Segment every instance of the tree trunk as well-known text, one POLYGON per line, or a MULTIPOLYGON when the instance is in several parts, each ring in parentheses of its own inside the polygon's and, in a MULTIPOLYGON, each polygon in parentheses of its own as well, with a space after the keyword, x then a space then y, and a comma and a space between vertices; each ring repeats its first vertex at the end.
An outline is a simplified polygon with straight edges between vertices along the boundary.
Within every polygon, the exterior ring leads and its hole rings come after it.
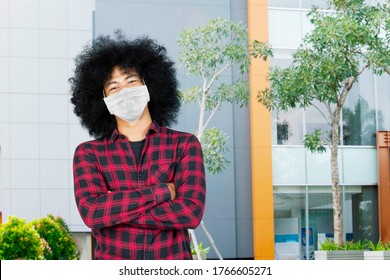
POLYGON ((204 124, 204 120, 206 109, 206 98, 207 94, 203 88, 202 95, 200 105, 200 110, 199 119, 198 130, 197 137, 200 142, 203 136, 204 124))
POLYGON ((343 224, 342 219, 341 198, 341 194, 339 180, 338 156, 339 136, 339 128, 340 116, 341 108, 336 108, 332 122, 331 162, 332 188, 333 215, 334 233, 334 242, 339 245, 343 245, 343 224))
MULTIPOLYGON (((338 245, 343 245, 343 224, 341 202, 341 194, 339 180, 338 156, 338 152, 340 129, 340 119, 341 111, 343 107, 345 101, 356 79, 355 77, 349 77, 344 82, 344 86, 339 98, 332 120, 331 124, 332 128, 331 151, 331 164, 332 186, 333 217, 334 231, 334 242, 338 245)), ((362 71, 365 69, 364 67, 362 71)))

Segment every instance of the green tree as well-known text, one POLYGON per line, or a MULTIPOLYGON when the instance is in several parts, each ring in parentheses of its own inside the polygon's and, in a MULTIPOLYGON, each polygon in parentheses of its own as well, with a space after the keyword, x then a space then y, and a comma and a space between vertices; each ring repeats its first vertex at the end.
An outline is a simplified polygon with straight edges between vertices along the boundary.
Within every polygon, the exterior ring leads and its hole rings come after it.
POLYGON ((227 135, 217 127, 207 128, 211 120, 224 103, 237 104, 241 106, 247 105, 249 98, 249 88, 247 78, 243 77, 230 83, 216 82, 225 71, 238 64, 242 76, 248 72, 251 57, 266 59, 271 53, 271 47, 266 43, 255 40, 251 42, 248 41, 247 28, 241 23, 236 23, 219 17, 210 21, 204 26, 184 29, 180 34, 178 41, 180 49, 179 60, 188 69, 188 74, 199 78, 199 83, 187 89, 182 89, 182 99, 186 104, 193 103, 199 103, 199 120, 196 134, 202 145, 206 168, 213 174, 221 172, 229 163, 223 155, 227 152, 226 143, 227 135))
MULTIPOLYGON (((333 12, 322 12, 313 6, 308 15, 313 28, 303 39, 303 41, 293 56, 293 63, 290 67, 283 69, 276 68, 271 70, 269 76, 271 87, 259 92, 259 101, 270 109, 286 110, 297 107, 304 108, 313 105, 313 101, 319 101, 326 106, 328 112, 321 112, 331 129, 329 144, 331 155, 331 168, 333 207, 334 235, 335 244, 343 244, 342 214, 339 179, 338 154, 340 123, 340 116, 345 101, 351 89, 358 81, 360 75, 365 71, 369 70, 378 75, 385 73, 390 74, 390 4, 388 0, 384 4, 367 5, 364 0, 334 0, 328 2, 329 9, 333 9, 333 12)), ((313 134, 305 136, 304 144, 311 152, 321 152, 325 151, 324 143, 320 133, 317 129, 313 134)))
MULTIPOLYGON (((208 127, 211 120, 224 103, 237 104, 241 106, 247 105, 249 98, 249 89, 248 82, 243 75, 249 71, 251 57, 265 59, 272 54, 270 46, 266 43, 255 40, 249 43, 247 28, 242 24, 229 21, 220 17, 211 20, 204 26, 184 29, 179 35, 178 43, 180 48, 179 61, 187 68, 189 76, 193 75, 199 79, 199 83, 187 89, 181 90, 183 103, 199 103, 199 120, 196 134, 201 144, 204 156, 205 165, 208 171, 213 174, 222 172, 229 163, 225 156, 227 150, 226 143, 227 135, 217 127, 208 127), (238 66, 243 77, 230 83, 216 82, 222 74, 233 66, 238 66)), ((220 260, 222 258, 202 220, 201 224, 220 260)), ((200 259, 200 255, 194 234, 190 231, 195 243, 195 249, 200 259)))

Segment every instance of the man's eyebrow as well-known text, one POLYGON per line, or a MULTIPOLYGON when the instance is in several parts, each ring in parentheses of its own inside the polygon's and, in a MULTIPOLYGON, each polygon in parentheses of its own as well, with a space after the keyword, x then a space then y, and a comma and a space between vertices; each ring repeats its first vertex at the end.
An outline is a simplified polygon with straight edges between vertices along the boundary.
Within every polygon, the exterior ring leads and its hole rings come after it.
POLYGON ((104 87, 108 87, 109 85, 119 83, 116 81, 109 81, 111 82, 107 82, 104 87))
POLYGON ((128 73, 125 79, 128 79, 134 77, 139 77, 139 75, 134 73, 128 73))

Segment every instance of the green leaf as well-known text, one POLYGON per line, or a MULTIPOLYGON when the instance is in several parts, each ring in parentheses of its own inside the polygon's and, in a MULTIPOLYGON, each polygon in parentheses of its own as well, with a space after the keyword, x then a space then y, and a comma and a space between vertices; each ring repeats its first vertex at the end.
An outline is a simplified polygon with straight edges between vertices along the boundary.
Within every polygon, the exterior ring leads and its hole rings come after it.
POLYGON ((313 133, 305 135, 304 144, 304 146, 314 153, 322 153, 326 152, 326 149, 322 143, 321 136, 324 133, 319 129, 315 129, 313 133))
POLYGON ((201 88, 197 86, 193 86, 193 87, 186 89, 181 90, 180 93, 180 97, 184 104, 189 104, 198 101, 200 97, 201 93, 201 88))
POLYGON ((230 162, 224 156, 228 150, 226 146, 226 140, 228 139, 227 135, 217 128, 213 127, 206 130, 201 140, 201 144, 204 158, 205 165, 208 171, 214 174, 222 172, 230 162))

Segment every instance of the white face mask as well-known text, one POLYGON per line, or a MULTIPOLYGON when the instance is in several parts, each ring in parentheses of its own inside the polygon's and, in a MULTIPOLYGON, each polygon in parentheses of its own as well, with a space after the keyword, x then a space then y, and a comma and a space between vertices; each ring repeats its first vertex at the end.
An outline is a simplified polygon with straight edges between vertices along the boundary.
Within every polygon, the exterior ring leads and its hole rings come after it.
POLYGON ((132 123, 136 123, 142 114, 146 106, 150 99, 149 93, 146 85, 133 87, 124 88, 119 92, 111 95, 107 97, 103 98, 106 105, 110 113, 128 122, 132 123))

